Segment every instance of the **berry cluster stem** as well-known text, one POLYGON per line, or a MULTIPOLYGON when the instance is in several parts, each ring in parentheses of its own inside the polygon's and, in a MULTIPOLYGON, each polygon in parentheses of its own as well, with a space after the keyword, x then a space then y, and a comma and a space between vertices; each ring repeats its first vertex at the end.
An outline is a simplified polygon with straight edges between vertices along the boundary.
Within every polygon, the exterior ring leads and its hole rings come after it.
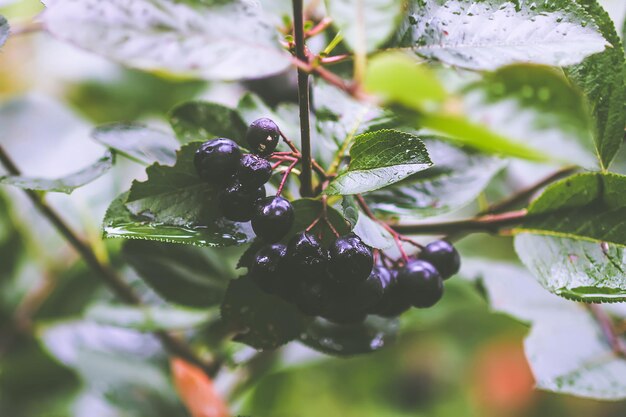
MULTIPOLYGON (((31 201, 41 213, 45 217, 51 222, 56 229, 82 257, 85 262, 119 298, 127 304, 139 306, 142 304, 140 298, 128 284, 119 276, 115 270, 98 258, 94 249, 79 236, 45 200, 43 196, 33 190, 23 190, 31 201)), ((198 357, 186 343, 172 334, 163 331, 159 331, 154 333, 166 350, 171 354, 182 358, 200 367, 210 376, 214 376, 220 368, 220 363, 208 363, 198 357)), ((13 161, 0 145, 0 162, 11 175, 21 175, 20 171, 13 161)))
POLYGON ((284 173, 278 188, 277 191, 276 196, 280 196, 282 192, 288 178, 292 171, 298 163, 300 159, 294 159, 293 161, 288 167, 284 173))
MULTIPOLYGON (((303 197, 309 197, 313 196, 312 176, 312 161, 309 110, 310 103, 309 96, 309 76, 308 72, 298 67, 298 95, 301 138, 302 168, 300 177, 301 183, 301 188, 300 192, 303 197)), ((297 59, 304 62, 308 61, 305 49, 303 0, 292 0, 293 9, 294 35, 296 55, 297 59)))
POLYGON ((409 256, 404 249, 402 242, 406 242, 421 249, 423 246, 408 237, 403 235, 395 230, 389 225, 385 222, 377 218, 374 213, 370 209, 362 195, 358 194, 355 197, 360 207, 365 213, 368 217, 377 223, 387 231, 391 234, 400 253, 402 257, 405 262, 409 260, 409 256))

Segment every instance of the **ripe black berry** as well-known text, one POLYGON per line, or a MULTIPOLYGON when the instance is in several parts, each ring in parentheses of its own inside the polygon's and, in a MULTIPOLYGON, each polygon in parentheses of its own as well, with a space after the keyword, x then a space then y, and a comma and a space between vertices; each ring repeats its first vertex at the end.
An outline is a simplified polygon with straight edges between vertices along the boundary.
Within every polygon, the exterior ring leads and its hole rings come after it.
POLYGON ((322 280, 308 278, 310 279, 299 279, 295 287, 295 295, 294 300, 299 310, 306 315, 315 316, 322 314, 324 305, 328 296, 327 292, 328 290, 322 280))
POLYGON ((271 244, 263 247, 256 253, 250 266, 250 277, 262 290, 268 293, 276 293, 282 280, 284 271, 284 261, 287 251, 286 245, 280 244, 271 244))
POLYGON ((259 187, 267 183, 271 176, 272 172, 272 168, 270 162, 266 159, 254 154, 245 154, 241 157, 237 171, 237 177, 241 183, 247 187, 259 187))
POLYGON ((394 270, 390 270, 384 267, 379 267, 378 274, 380 280, 383 287, 383 296, 379 303, 373 307, 370 311, 375 314, 385 317, 396 317, 408 310, 411 306, 411 302, 404 295, 398 285, 397 278, 398 273, 394 270))
POLYGON ((204 142, 195 153, 194 164, 199 176, 204 180, 212 183, 223 184, 228 182, 237 169, 241 155, 241 151, 238 145, 234 141, 224 138, 218 138, 204 142))
POLYGON ((220 193, 219 204, 222 213, 224 217, 232 221, 245 222, 249 221, 253 216, 255 208, 255 202, 266 195, 265 186, 251 188, 245 187, 240 182, 235 181, 220 193))
POLYGON ((361 309, 356 307, 351 303, 350 297, 346 298, 346 295, 340 291, 341 292, 331 294, 323 305, 323 309, 321 316, 330 321, 339 324, 357 324, 362 322, 367 318, 367 313, 361 309))
POLYGON ((257 201, 255 208, 255 212, 252 218, 252 227, 256 235, 267 242, 275 242, 281 239, 288 232, 292 225, 294 220, 294 213, 293 208, 290 202, 282 197, 278 196, 270 196, 257 201))
POLYGON ((246 138, 251 150, 255 153, 262 155, 269 155, 275 150, 279 142, 280 134, 278 126, 271 120, 267 118, 261 118, 254 121, 249 127, 246 134, 246 138))
POLYGON ((354 308, 365 312, 370 310, 381 301, 384 293, 384 287, 390 273, 386 268, 377 265, 372 268, 371 272, 366 280, 358 284, 354 290, 354 295, 350 301, 354 308))
POLYGON ((326 277, 326 271, 328 260, 327 252, 318 240, 313 234, 304 231, 298 233, 291 238, 287 246, 287 257, 289 264, 290 271, 303 279, 314 279, 321 280, 326 277))
POLYGON ((403 268, 398 271, 397 282, 398 287, 404 298, 414 306, 421 308, 430 307, 440 300, 443 294, 443 281, 437 269, 430 263, 423 260, 419 259, 408 262, 403 268))
POLYGON ((342 284, 349 285, 355 285, 366 280, 372 271, 373 261, 373 257, 371 249, 361 241, 359 237, 353 233, 346 234, 348 235, 338 237, 329 247, 329 269, 335 281, 342 284))
POLYGON ((449 278, 460 270, 460 255, 452 244, 443 240, 439 240, 430 243, 423 249, 418 258, 428 261, 437 269, 444 280, 449 278))

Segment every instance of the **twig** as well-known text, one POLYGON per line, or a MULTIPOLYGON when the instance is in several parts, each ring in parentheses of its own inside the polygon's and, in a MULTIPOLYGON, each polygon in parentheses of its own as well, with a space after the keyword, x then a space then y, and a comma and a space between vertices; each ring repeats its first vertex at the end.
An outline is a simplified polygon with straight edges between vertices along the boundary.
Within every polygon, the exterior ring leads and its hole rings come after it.
POLYGON ((277 191, 276 196, 280 196, 282 192, 288 178, 295 166, 298 164, 299 160, 295 159, 289 166, 285 171, 282 178, 278 188, 277 191))
POLYGON ((358 100, 367 101, 371 101, 371 97, 365 94, 361 89, 354 85, 348 83, 342 78, 321 66, 314 66, 310 64, 305 60, 302 60, 298 58, 294 58, 293 61, 296 66, 302 71, 309 73, 315 73, 327 82, 345 92, 358 100))
POLYGON ((537 191, 557 180, 570 175, 579 169, 575 166, 567 166, 549 175, 543 179, 532 185, 519 191, 507 198, 489 206, 486 210, 480 212, 479 214, 493 214, 502 212, 513 208, 519 204, 527 202, 537 191))
POLYGON ((315 36, 320 33, 321 33, 327 29, 332 23, 332 19, 329 17, 324 17, 323 19, 312 28, 305 33, 305 37, 308 38, 315 36))
MULTIPOLYGON (((305 197, 309 197, 313 195, 312 177, 312 160, 309 111, 309 77, 308 72, 298 67, 298 96, 301 138, 302 170, 300 177, 301 183, 301 194, 305 197)), ((305 50, 303 0, 292 0, 293 8, 293 14, 295 47, 297 60, 306 62, 307 58, 305 50)))
MULTIPOLYGON (((86 263, 123 302, 133 305, 141 305, 141 300, 131 287, 124 282, 114 269, 100 261, 90 245, 83 241, 78 235, 61 217, 53 208, 48 205, 43 197, 31 190, 23 190, 36 207, 54 226, 57 230, 81 256, 86 263)), ((160 331, 154 333, 166 350, 172 354, 180 357, 202 368, 209 376, 213 376, 219 370, 219 363, 207 363, 196 356, 189 346, 179 339, 166 332, 160 331)), ((2 147, 0 145, 0 162, 11 175, 21 175, 20 171, 2 147)))
POLYGON ((510 227, 520 223, 529 217, 526 210, 519 210, 499 214, 482 216, 470 219, 455 221, 436 223, 389 225, 397 232, 408 234, 444 234, 464 232, 480 232, 497 233, 502 229, 510 227))
POLYGON ((607 341, 615 354, 626 359, 626 346, 622 340, 618 335, 613 325, 612 320, 606 312, 600 305, 594 304, 584 304, 591 312, 600 326, 607 341))

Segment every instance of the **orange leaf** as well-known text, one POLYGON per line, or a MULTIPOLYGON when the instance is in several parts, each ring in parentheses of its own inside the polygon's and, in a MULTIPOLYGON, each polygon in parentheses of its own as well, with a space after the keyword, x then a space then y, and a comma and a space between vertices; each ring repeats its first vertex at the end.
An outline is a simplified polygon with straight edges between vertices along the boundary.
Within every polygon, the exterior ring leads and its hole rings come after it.
POLYGON ((229 413, 226 405, 220 396, 216 392, 212 380, 199 368, 179 358, 175 358, 171 360, 171 367, 175 385, 181 399, 193 417, 229 417, 229 413))

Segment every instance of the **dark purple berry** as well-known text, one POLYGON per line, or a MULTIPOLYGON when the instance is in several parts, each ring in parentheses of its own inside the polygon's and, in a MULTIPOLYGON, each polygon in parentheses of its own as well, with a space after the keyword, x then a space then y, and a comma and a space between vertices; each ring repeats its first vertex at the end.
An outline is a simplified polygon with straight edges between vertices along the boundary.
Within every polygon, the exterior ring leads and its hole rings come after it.
POLYGON ((317 316, 322 314, 325 301, 328 296, 327 291, 328 291, 327 287, 322 280, 316 279, 299 279, 296 285, 294 301, 299 310, 303 313, 310 316, 317 316))
POLYGON ((367 316, 367 312, 355 307, 350 301, 350 297, 346 297, 346 294, 340 291, 330 295, 328 297, 323 305, 323 312, 319 315, 330 321, 339 324, 357 324, 363 322, 367 316))
POLYGON ((384 267, 379 267, 378 274, 380 280, 383 288, 383 296, 378 304, 371 308, 370 312, 385 317, 395 317, 400 315, 411 308, 411 302, 401 293, 397 280, 397 271, 388 269, 384 267))
POLYGON ((252 280, 264 291, 268 293, 276 293, 283 277, 284 271, 284 262, 287 251, 286 245, 280 244, 271 244, 263 247, 255 254, 249 271, 252 280))
POLYGON ((266 159, 257 155, 251 154, 245 154, 241 157, 237 173, 237 177, 240 182, 247 187, 259 187, 267 183, 271 176, 272 172, 272 168, 270 162, 266 159))
POLYGON ((322 246, 318 239, 312 234, 304 231, 298 233, 291 238, 287 246, 287 256, 290 272, 294 274, 302 280, 309 279, 321 280, 326 277, 326 272, 328 260, 328 256, 326 251, 322 246))
POLYGON ((256 201, 266 196, 265 186, 250 188, 243 186, 240 182, 235 181, 220 193, 219 200, 219 206, 223 216, 230 220, 240 222, 246 222, 250 220, 254 214, 256 201))
POLYGON ((350 303, 357 309, 363 311, 369 311, 381 301, 384 293, 384 287, 385 283, 388 279, 389 270, 377 265, 373 267, 371 272, 367 279, 356 286, 354 290, 354 295, 350 303))
POLYGON ((267 118, 261 118, 254 121, 249 127, 246 134, 246 140, 253 152, 262 155, 269 155, 275 150, 279 142, 280 136, 280 131, 277 125, 271 120, 267 118))
POLYGON ((458 272, 460 268, 460 255, 452 244, 443 240, 440 240, 429 243, 420 253, 419 258, 429 262, 437 269, 444 280, 449 278, 458 272))
POLYGON ((373 263, 373 257, 371 249, 361 241, 359 237, 353 233, 346 234, 348 235, 338 237, 329 247, 329 269, 332 276, 335 281, 341 284, 348 285, 355 285, 366 280, 372 271, 373 263))
POLYGON ((289 201, 279 196, 270 196, 257 201, 255 208, 255 212, 252 218, 252 227, 256 235, 265 241, 270 242, 276 242, 285 236, 290 229, 294 221, 294 212, 293 207, 289 201))
POLYGON ((424 308, 432 306, 440 300, 443 295, 443 281, 437 269, 430 263, 423 260, 419 259, 408 262, 403 268, 398 271, 397 282, 398 287, 403 297, 415 307, 424 308))
POLYGON ((194 164, 200 178, 208 182, 216 184, 223 184, 228 182, 236 171, 241 157, 241 151, 238 145, 234 141, 224 138, 218 138, 204 142, 195 153, 194 164))

